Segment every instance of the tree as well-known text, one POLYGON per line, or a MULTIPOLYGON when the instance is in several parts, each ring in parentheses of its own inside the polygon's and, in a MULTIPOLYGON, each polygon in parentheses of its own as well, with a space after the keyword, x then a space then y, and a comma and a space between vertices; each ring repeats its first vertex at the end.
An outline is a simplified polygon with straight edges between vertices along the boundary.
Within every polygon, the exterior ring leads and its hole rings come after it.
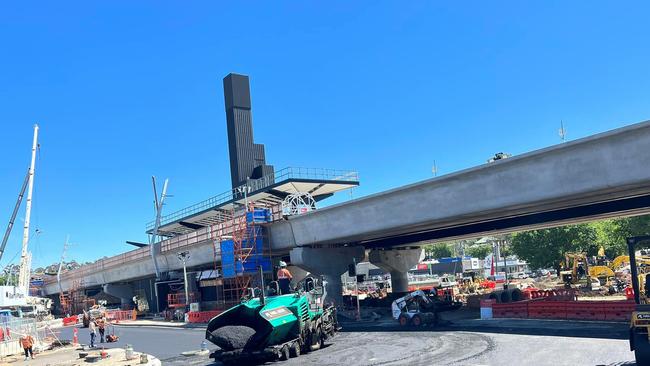
POLYGON ((467 249, 466 250, 466 254, 470 255, 472 257, 482 259, 489 255, 492 251, 492 247, 493 246, 484 244, 482 245, 475 245, 467 249))
POLYGON ((434 244, 430 244, 425 246, 425 253, 427 257, 436 259, 440 258, 451 257, 453 253, 448 243, 438 243, 434 244))
POLYGON ((644 235, 650 234, 650 215, 639 216, 599 221, 591 224, 597 232, 598 240, 598 244, 604 247, 607 257, 612 258, 627 253, 626 238, 631 236, 644 235))
POLYGON ((598 250, 597 237, 596 230, 591 226, 587 224, 581 224, 579 225, 571 225, 560 227, 522 232, 513 235, 511 245, 511 249, 518 257, 527 261, 532 268, 543 268, 558 267, 563 262, 565 253, 570 252, 585 252, 589 255, 596 255, 598 250))

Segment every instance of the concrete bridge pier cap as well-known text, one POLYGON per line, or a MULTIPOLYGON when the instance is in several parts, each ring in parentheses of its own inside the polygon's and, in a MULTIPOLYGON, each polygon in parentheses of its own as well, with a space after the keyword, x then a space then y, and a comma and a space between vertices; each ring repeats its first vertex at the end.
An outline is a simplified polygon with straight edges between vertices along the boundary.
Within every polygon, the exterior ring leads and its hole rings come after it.
POLYGON ((382 250, 380 249, 372 249, 369 253, 369 261, 373 264, 385 271, 390 272, 391 276, 391 287, 393 294, 400 294, 408 292, 408 276, 407 272, 421 261, 424 257, 424 252, 422 248, 417 248, 410 247, 406 248, 395 248, 382 250))
POLYGON ((336 305, 342 303, 342 286, 341 275, 348 270, 348 266, 353 263, 355 258, 357 263, 361 261, 365 258, 365 248, 361 246, 353 246, 349 247, 339 247, 311 248, 305 247, 295 248, 290 251, 291 264, 301 268, 315 275, 323 275, 327 283, 326 289, 327 293, 326 301, 332 300, 336 305))

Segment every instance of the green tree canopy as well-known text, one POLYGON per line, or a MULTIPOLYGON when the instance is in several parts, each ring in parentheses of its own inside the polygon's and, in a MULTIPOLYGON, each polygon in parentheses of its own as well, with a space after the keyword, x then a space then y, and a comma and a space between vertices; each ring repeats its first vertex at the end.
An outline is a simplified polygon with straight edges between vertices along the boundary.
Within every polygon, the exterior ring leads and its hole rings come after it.
POLYGON ((481 245, 475 245, 466 249, 466 254, 472 257, 476 258, 483 259, 492 252, 492 245, 483 244, 481 245))
POLYGON ((448 243, 437 243, 435 244, 430 244, 425 246, 425 252, 426 256, 432 258, 436 259, 441 258, 450 257, 454 254, 448 243))
POLYGON ((511 249, 518 257, 527 261, 532 268, 544 268, 557 267, 564 259, 564 254, 568 252, 585 252, 589 255, 596 255, 599 247, 597 243, 597 234, 595 229, 591 226, 587 224, 579 224, 547 229, 536 230, 518 233, 513 236, 511 244, 511 249))
POLYGON ((605 250, 607 257, 612 258, 627 253, 626 238, 631 236, 644 235, 650 234, 650 215, 639 216, 599 221, 591 224, 596 230, 598 237, 598 242, 605 250))

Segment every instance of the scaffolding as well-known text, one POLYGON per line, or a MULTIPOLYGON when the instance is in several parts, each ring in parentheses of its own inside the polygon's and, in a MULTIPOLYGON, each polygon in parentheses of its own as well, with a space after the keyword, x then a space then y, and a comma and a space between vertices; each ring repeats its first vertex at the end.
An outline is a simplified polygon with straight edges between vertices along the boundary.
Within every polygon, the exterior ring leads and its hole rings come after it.
POLYGON ((270 247, 264 248, 268 242, 265 238, 263 224, 271 222, 273 218, 272 210, 265 208, 256 208, 251 204, 242 212, 232 215, 231 224, 227 231, 229 235, 223 235, 223 231, 215 236, 215 267, 221 278, 216 282, 218 298, 217 303, 218 308, 227 308, 240 302, 247 293, 248 289, 256 285, 254 279, 260 268, 266 273, 272 271, 270 247), (216 263, 217 251, 220 255, 220 264, 216 263))
POLYGON ((73 280, 70 289, 66 292, 60 293, 59 298, 63 314, 67 314, 71 315, 75 314, 79 314, 96 304, 93 299, 88 299, 84 291, 84 283, 83 278, 78 278, 73 280))

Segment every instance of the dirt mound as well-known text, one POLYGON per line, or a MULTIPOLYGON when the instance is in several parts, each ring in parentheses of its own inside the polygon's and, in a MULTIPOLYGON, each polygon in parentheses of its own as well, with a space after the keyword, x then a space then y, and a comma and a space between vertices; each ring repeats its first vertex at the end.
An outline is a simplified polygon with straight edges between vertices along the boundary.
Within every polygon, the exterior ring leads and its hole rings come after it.
POLYGON ((251 337, 256 333, 254 329, 246 326, 224 326, 213 331, 212 334, 214 337, 214 343, 222 349, 227 351, 244 348, 251 337))

